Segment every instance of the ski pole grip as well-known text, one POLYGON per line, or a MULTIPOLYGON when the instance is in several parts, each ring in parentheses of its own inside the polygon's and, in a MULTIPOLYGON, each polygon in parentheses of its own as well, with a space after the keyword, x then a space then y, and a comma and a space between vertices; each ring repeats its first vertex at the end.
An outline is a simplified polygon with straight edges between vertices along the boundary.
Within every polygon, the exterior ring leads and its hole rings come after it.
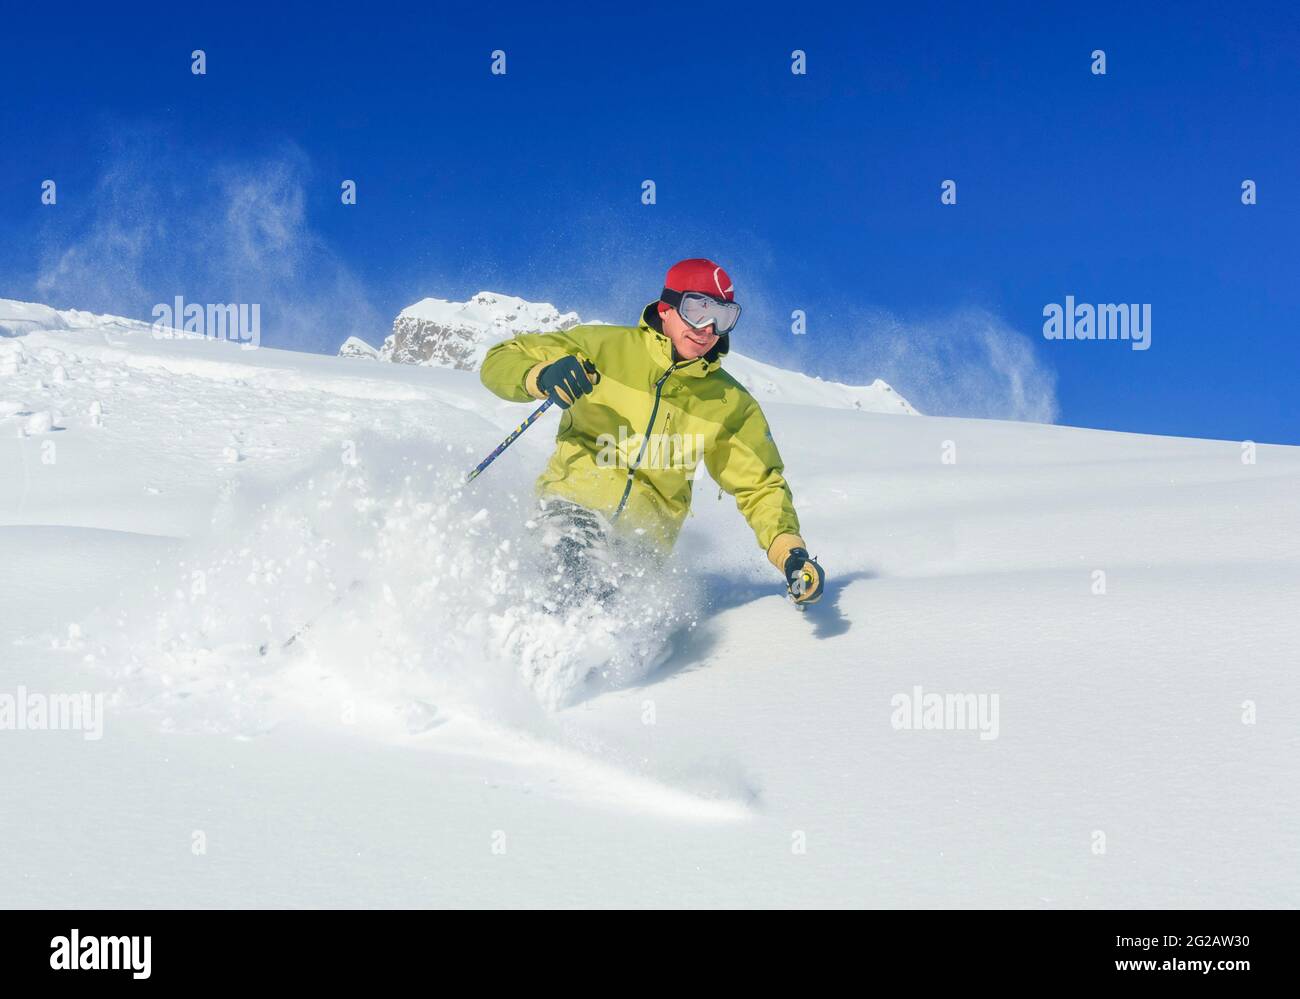
POLYGON ((584 370, 590 379, 593 386, 599 384, 600 379, 600 375, 594 364, 585 358, 581 358, 581 363, 584 370))

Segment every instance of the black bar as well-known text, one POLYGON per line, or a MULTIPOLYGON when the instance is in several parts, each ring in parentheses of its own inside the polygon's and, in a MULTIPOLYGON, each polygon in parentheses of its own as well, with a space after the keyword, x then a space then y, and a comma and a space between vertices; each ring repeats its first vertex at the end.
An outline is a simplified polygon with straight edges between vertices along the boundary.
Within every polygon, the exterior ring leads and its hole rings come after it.
POLYGON ((673 914, 661 923, 655 913, 591 919, 589 914, 261 910, 257 911, 0 912, 0 972, 7 987, 118 984, 147 987, 289 984, 337 988, 371 986, 391 975, 430 974, 431 991, 466 973, 495 990, 500 972, 532 975, 536 986, 560 973, 575 987, 598 965, 612 967, 619 977, 606 981, 611 989, 664 975, 664 985, 685 986, 682 968, 705 966, 702 975, 743 978, 788 973, 809 992, 825 992, 832 976, 849 975, 849 983, 923 995, 937 988, 999 989, 1009 986, 1201 987, 1238 991, 1283 984, 1294 979, 1294 956, 1287 944, 1292 913, 1227 911, 1131 912, 1063 911, 787 913, 673 914), (69 956, 75 928, 81 961, 119 959, 120 970, 50 967, 69 956), (138 937, 133 951, 100 938, 138 937), (149 939, 147 979, 143 961, 145 936, 149 939))

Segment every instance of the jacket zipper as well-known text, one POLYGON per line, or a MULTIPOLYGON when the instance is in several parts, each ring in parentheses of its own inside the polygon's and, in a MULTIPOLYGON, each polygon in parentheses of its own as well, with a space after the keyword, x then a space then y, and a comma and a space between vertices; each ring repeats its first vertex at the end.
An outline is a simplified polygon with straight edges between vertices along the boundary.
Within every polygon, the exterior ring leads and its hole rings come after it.
POLYGON ((636 460, 629 468, 624 490, 618 506, 611 519, 617 519, 623 511, 628 500, 633 483, 636 471, 644 457, 648 445, 650 433, 653 427, 660 401, 663 385, 677 366, 674 362, 655 383, 655 396, 649 421, 636 460))

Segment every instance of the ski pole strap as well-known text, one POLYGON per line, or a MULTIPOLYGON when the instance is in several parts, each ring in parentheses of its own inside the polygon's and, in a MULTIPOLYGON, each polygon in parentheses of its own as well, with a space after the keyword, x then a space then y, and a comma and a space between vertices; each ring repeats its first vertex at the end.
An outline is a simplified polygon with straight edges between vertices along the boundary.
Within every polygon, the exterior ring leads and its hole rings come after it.
POLYGON ((547 399, 518 427, 508 436, 484 459, 467 475, 466 482, 472 481, 482 472, 522 434, 553 404, 553 400, 547 399))

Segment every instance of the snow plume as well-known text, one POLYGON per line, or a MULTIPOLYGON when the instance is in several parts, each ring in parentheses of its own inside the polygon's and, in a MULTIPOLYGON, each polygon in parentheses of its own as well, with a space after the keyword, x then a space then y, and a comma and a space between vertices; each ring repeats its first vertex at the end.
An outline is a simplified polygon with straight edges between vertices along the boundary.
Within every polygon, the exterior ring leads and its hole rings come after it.
POLYGON ((224 237, 218 248, 224 254, 226 267, 242 275, 258 270, 278 280, 293 280, 310 248, 311 237, 305 230, 304 192, 298 166, 289 160, 277 160, 254 166, 223 166, 216 171, 224 212, 223 227, 224 237))
POLYGON ((387 322, 368 301, 363 287, 311 224, 307 214, 308 186, 327 183, 313 176, 306 155, 290 144, 262 157, 233 161, 189 152, 157 130, 137 126, 116 137, 107 163, 75 235, 66 238, 62 230, 46 239, 35 284, 37 299, 150 321, 154 305, 183 297, 188 303, 261 305, 261 341, 268 346, 321 350, 354 335, 373 340, 387 322))
POLYGON ((328 454, 290 482, 227 488, 208 538, 194 541, 166 583, 132 605, 154 610, 149 621, 124 617, 104 625, 104 661, 127 664, 115 672, 128 702, 157 711, 167 728, 257 734, 281 721, 309 716, 328 724, 371 724, 382 730, 419 731, 463 715, 514 728, 546 729, 551 711, 603 689, 637 683, 668 655, 672 634, 692 626, 696 599, 684 577, 670 568, 627 559, 615 567, 627 584, 606 606, 587 601, 557 608, 555 564, 542 556, 532 494, 494 490, 487 479, 462 487, 463 447, 417 447, 367 438, 351 454, 328 454))
POLYGON ((851 326, 860 332, 844 348, 843 365, 836 365, 840 375, 850 370, 888 381, 922 412, 930 415, 1006 419, 1052 424, 1059 413, 1055 390, 1056 375, 1036 357, 1033 341, 984 309, 970 308, 939 318, 908 322, 888 313, 875 313, 851 326))
POLYGON ((38 300, 60 302, 63 307, 80 308, 83 302, 102 311, 130 308, 130 315, 144 319, 157 296, 151 294, 145 283, 150 247, 165 246, 169 237, 168 217, 141 160, 123 155, 119 149, 112 165, 101 175, 92 199, 96 207, 89 227, 75 240, 46 246, 35 287, 38 300))

